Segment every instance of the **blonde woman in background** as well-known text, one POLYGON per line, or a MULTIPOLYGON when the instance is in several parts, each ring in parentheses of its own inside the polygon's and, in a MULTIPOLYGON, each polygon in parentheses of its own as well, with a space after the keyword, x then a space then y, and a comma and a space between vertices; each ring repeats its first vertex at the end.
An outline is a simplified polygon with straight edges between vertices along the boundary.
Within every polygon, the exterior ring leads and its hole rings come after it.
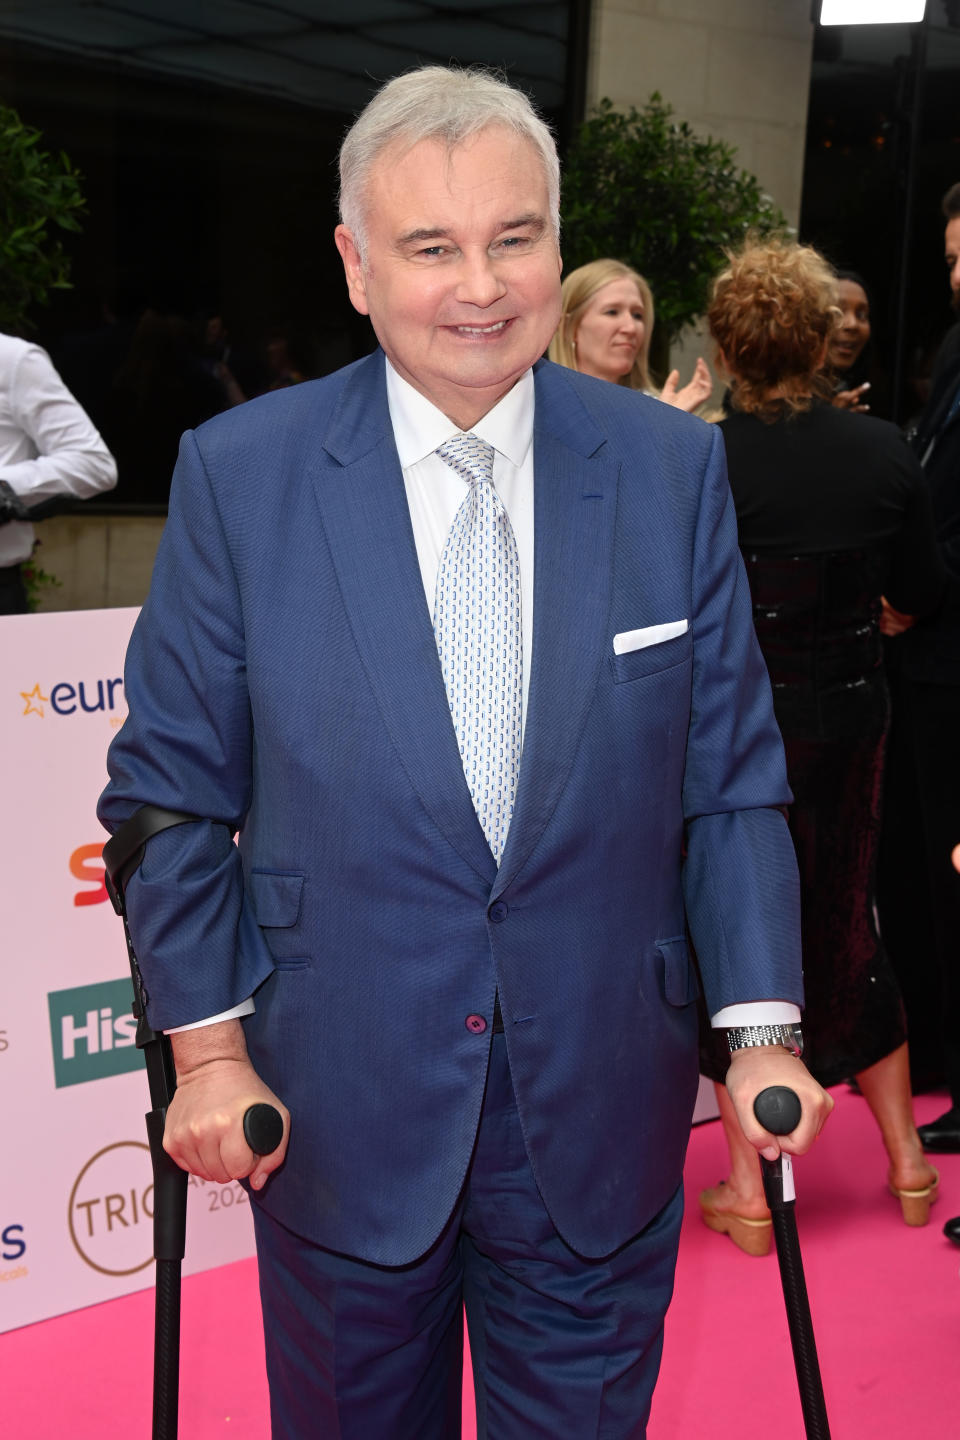
POLYGON ((654 301, 648 283, 640 274, 616 259, 598 259, 576 269, 565 278, 561 290, 562 306, 561 322, 548 350, 549 359, 585 374, 633 388, 690 412, 710 397, 713 382, 703 358, 697 360, 693 378, 688 385, 678 390, 679 372, 673 369, 659 395, 650 378, 648 363, 654 320, 654 301))

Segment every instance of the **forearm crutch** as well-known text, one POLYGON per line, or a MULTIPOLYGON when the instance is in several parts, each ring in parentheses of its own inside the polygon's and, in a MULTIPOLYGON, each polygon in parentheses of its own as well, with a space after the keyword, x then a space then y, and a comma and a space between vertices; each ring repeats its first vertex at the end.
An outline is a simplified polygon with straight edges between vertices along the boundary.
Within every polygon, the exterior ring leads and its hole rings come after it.
MULTIPOLYGON (((146 805, 137 810, 103 847, 106 885, 113 907, 123 922, 133 985, 133 1014, 137 1021, 136 1046, 143 1051, 148 1077, 151 1106, 146 1122, 154 1179, 153 1239, 156 1269, 152 1440, 176 1440, 178 1423, 181 1266, 185 1250, 186 1213, 188 1176, 162 1148, 166 1114, 176 1088, 176 1073, 169 1037, 152 1029, 146 1017, 147 996, 134 949, 126 912, 125 886, 143 859, 145 843, 153 836, 173 826, 196 821, 201 817, 146 805)), ((247 1110, 243 1121, 244 1135, 251 1149, 260 1156, 277 1149, 283 1134, 282 1117, 273 1106, 258 1103, 247 1110)))
MULTIPOLYGON (((766 1201, 772 1215, 773 1227, 807 1440, 830 1440, 830 1433, 797 1232, 792 1162, 791 1156, 782 1152, 776 1161, 760 1156, 766 1201)), ((757 1121, 773 1135, 789 1135, 800 1121, 802 1110, 798 1096, 785 1086, 765 1088, 756 1098, 754 1108, 757 1121)))

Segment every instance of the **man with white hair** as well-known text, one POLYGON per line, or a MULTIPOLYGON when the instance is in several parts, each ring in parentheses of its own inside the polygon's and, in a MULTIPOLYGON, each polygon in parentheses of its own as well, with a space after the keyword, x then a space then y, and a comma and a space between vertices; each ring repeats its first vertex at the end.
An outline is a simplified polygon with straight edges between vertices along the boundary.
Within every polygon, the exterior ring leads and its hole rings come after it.
POLYGON ((434 1440, 459 1434, 463 1303, 468 1317, 481 1437, 644 1436, 673 1276, 682 1207, 681 1170, 697 1082, 696 978, 686 942, 689 924, 715 1023, 731 1027, 731 1091, 747 1136, 770 1155, 779 1147, 751 1114, 755 1095, 782 1082, 800 1093, 804 1117, 783 1148, 807 1149, 832 1103, 798 1061, 801 988, 795 862, 781 809, 790 795, 741 568, 718 431, 656 402, 540 361, 559 316, 558 169, 552 137, 523 96, 491 75, 429 67, 389 82, 344 140, 339 245, 352 304, 371 319, 381 348, 347 370, 221 416, 184 439, 154 581, 127 659, 128 720, 113 745, 101 816, 112 829, 145 802, 204 817, 154 837, 126 896, 155 1026, 171 1029, 179 1082, 164 1143, 180 1165, 214 1182, 249 1176, 257 1233, 274 1435, 434 1440), (272 1157, 255 1158, 242 1137, 241 1115, 258 1100, 282 1108, 285 1142, 272 1157))

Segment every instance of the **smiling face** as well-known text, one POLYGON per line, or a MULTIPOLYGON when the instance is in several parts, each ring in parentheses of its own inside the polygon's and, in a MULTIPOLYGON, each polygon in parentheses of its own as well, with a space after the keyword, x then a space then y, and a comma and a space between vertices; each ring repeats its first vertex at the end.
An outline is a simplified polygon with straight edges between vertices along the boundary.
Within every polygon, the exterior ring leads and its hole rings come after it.
POLYGON ((547 187, 539 157, 531 143, 494 124, 451 149, 438 140, 423 140, 405 152, 398 143, 386 149, 372 166, 367 186, 366 249, 362 262, 351 230, 340 224, 335 232, 353 305, 370 318, 380 344, 398 373, 463 429, 470 429, 544 352, 557 323, 560 306, 560 261, 549 213, 547 187))
POLYGON ((848 279, 841 279, 838 283, 838 303, 842 313, 838 328, 834 331, 829 342, 829 363, 835 370, 844 371, 850 368, 860 356, 871 334, 869 300, 862 286, 848 279))
POLYGON ((574 335, 577 369, 583 373, 614 382, 629 373, 644 343, 645 333, 644 303, 636 283, 625 277, 605 283, 587 302, 574 335))

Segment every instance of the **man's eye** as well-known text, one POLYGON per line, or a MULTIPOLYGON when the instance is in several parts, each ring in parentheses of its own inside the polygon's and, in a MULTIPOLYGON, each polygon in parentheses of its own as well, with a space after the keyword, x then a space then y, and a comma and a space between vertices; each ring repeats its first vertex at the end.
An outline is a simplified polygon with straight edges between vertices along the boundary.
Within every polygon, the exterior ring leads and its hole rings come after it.
POLYGON ((417 253, 422 256, 433 258, 446 253, 446 247, 442 245, 435 245, 422 248, 417 253))
POLYGON ((523 246, 529 244, 529 237, 523 236, 507 236, 501 238, 498 243, 502 249, 515 249, 523 246))

